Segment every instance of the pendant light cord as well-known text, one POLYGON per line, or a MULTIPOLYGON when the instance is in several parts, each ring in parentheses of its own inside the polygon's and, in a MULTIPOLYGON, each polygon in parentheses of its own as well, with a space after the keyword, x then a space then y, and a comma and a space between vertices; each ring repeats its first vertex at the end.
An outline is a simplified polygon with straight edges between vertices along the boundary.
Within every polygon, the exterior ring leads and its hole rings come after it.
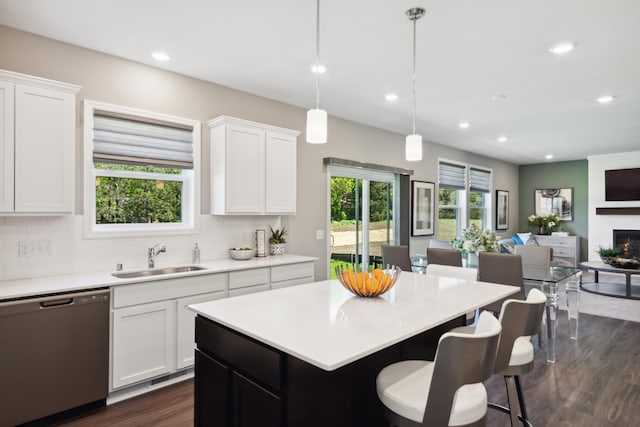
POLYGON ((320 98, 319 85, 319 80, 318 76, 320 72, 320 10, 320 0, 316 0, 316 53, 315 76, 316 98, 316 109, 319 109, 320 98))
POLYGON ((413 58, 413 65, 412 78, 413 86, 412 90, 413 100, 413 119, 412 123, 413 129, 413 134, 416 134, 416 23, 417 19, 415 17, 413 20, 413 50, 412 54, 413 58))

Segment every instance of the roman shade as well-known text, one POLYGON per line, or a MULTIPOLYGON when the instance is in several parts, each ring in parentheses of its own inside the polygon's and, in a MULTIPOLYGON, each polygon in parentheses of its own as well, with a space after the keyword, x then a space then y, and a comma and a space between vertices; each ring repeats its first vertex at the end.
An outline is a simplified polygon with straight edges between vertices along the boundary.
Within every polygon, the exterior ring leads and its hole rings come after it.
POLYGON ((455 189, 464 190, 465 188, 465 173, 466 169, 465 166, 442 162, 439 162, 439 188, 451 188, 455 189))
POLYGON ((94 114, 93 127, 93 161, 97 162, 136 165, 145 165, 174 168, 193 169, 193 127, 178 124, 146 119, 128 115, 96 110, 94 114))
POLYGON ((486 170, 479 169, 471 167, 470 170, 470 190, 473 191, 480 192, 489 193, 491 189, 491 172, 486 170))

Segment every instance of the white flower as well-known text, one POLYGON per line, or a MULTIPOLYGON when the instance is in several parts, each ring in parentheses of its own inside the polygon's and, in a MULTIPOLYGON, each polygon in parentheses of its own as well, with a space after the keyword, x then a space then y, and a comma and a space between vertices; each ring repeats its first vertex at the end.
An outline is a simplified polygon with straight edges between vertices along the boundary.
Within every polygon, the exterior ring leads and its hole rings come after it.
POLYGON ((472 242, 467 240, 468 241, 464 241, 463 245, 463 249, 467 251, 471 250, 473 246, 473 244, 472 242))

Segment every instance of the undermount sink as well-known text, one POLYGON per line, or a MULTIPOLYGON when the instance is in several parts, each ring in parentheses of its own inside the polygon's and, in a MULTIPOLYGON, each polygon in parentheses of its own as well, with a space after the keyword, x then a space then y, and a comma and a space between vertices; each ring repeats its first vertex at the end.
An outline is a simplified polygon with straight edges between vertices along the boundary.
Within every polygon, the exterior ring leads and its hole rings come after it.
POLYGON ((207 268, 203 267, 192 265, 187 266, 183 266, 151 269, 135 271, 125 272, 119 272, 111 273, 111 275, 117 278, 127 279, 128 278, 136 278, 169 274, 189 272, 203 270, 207 268))

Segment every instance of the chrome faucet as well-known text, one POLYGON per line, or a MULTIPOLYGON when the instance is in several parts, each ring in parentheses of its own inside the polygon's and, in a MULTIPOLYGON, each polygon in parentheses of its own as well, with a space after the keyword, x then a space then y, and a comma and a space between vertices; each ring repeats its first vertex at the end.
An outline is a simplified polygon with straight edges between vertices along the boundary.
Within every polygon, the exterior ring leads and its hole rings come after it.
POLYGON ((154 268, 155 264, 155 258, 159 253, 166 252, 166 244, 164 243, 160 243, 156 245, 155 246, 148 249, 148 267, 150 268, 154 268))

